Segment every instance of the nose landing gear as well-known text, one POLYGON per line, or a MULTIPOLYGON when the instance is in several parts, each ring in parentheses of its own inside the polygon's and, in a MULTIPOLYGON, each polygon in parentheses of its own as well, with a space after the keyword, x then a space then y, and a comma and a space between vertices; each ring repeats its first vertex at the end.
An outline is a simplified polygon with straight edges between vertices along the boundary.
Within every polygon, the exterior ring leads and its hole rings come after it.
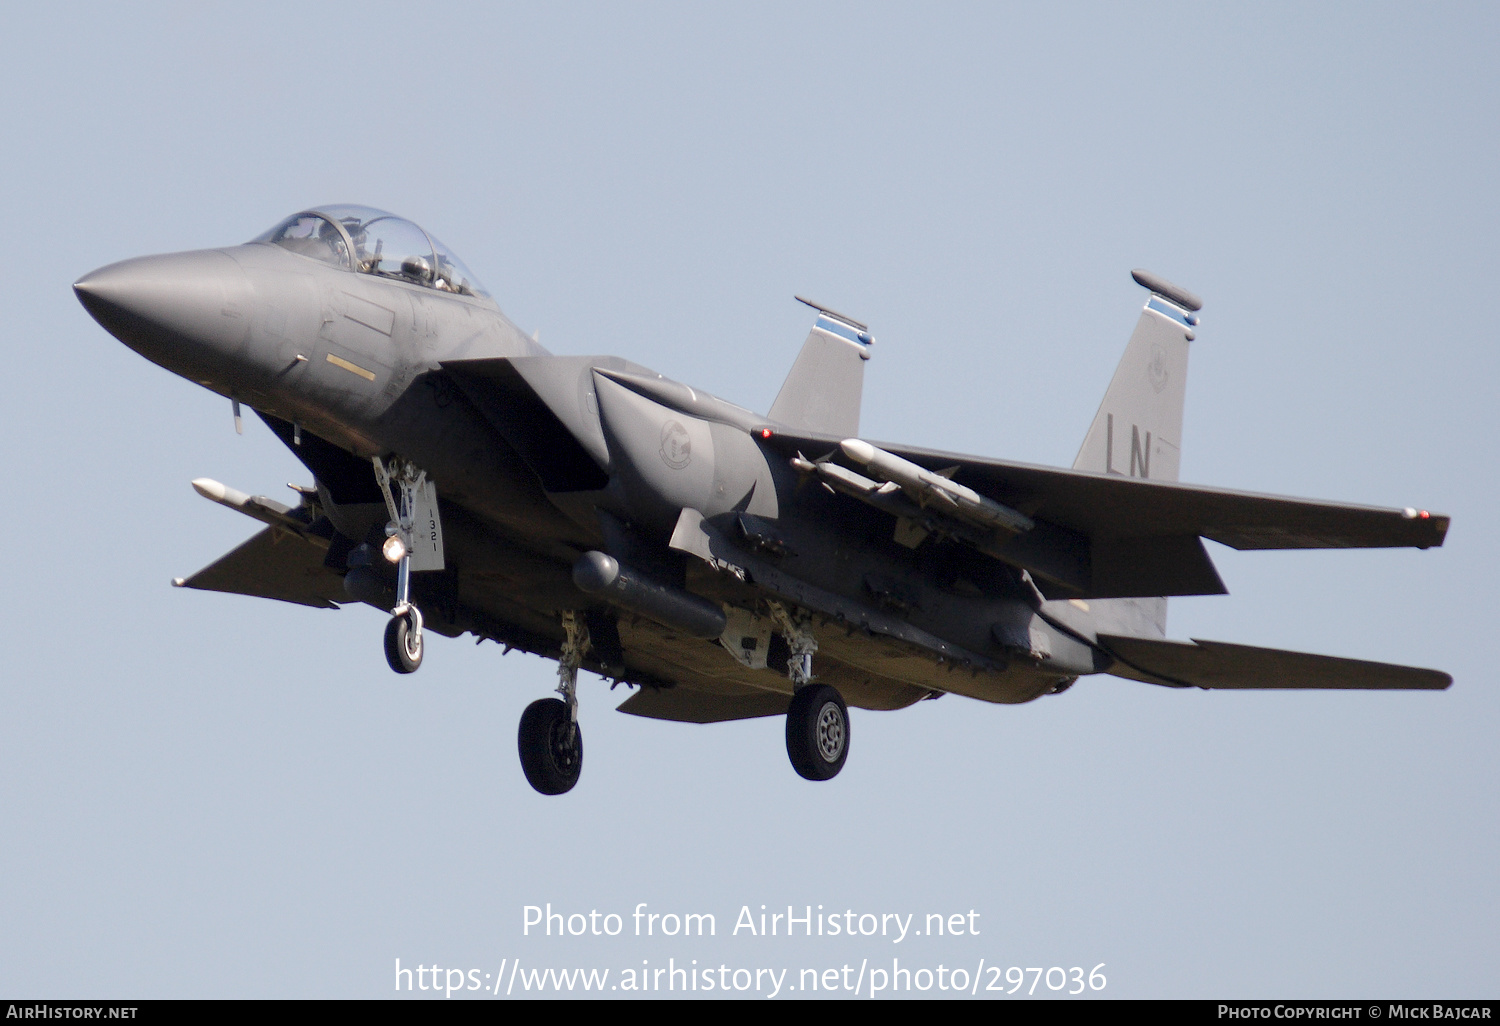
POLYGON ((384 648, 388 663, 394 672, 405 674, 415 672, 421 665, 423 654, 423 620, 421 612, 411 600, 411 574, 414 569, 442 569, 441 534, 438 524, 435 496, 431 495, 425 473, 407 460, 393 457, 389 465, 377 456, 372 462, 391 519, 386 530, 388 537, 381 554, 397 565, 396 604, 385 632, 384 648), (413 568, 413 550, 417 528, 419 498, 424 518, 430 520, 431 553, 424 551, 424 565, 413 568))

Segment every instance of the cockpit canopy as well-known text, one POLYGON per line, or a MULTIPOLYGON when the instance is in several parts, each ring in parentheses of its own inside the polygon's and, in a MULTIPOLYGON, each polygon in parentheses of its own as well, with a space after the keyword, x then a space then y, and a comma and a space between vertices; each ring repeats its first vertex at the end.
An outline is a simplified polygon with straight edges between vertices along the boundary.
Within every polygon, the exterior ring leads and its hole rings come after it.
POLYGON ((373 208, 354 205, 332 205, 296 213, 252 241, 271 244, 334 266, 408 282, 436 290, 489 300, 490 296, 465 265, 441 242, 410 221, 373 208))

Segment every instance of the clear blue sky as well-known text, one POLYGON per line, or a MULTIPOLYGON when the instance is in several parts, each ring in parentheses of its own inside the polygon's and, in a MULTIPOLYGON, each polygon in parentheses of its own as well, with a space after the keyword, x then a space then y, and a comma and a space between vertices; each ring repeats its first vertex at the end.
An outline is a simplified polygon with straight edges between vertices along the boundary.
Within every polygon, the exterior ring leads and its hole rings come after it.
POLYGON ((8 659, 0 677, 0 995, 382 997, 401 964, 635 967, 643 960, 802 968, 902 958, 902 965, 1106 966, 1107 996, 1495 996, 1497 878, 1496 429, 1500 18, 1492 5, 262 5, 183 4, 16 7, 0 40, 0 193, 12 269, 0 279, 7 373, 0 377, 0 435, 9 441, 8 659), (810 323, 796 291, 869 321, 879 341, 866 377, 866 435, 1043 463, 1070 463, 1143 300, 1126 272, 1143 265, 1205 296, 1204 324, 1192 352, 1182 469, 1189 482, 1449 512, 1449 544, 1434 552, 1242 553, 1213 548, 1231 596, 1173 602, 1168 633, 1444 668, 1457 680, 1447 694, 1183 693, 1099 676, 1027 707, 994 707, 952 696, 897 713, 855 713, 849 767, 831 784, 804 783, 787 766, 779 719, 693 728, 626 717, 596 678, 581 685, 588 764, 574 794, 545 800, 526 787, 514 755, 519 711, 554 685, 551 663, 437 638, 415 678, 391 675, 379 651, 383 614, 361 606, 330 613, 167 586, 250 536, 256 525, 197 498, 187 482, 204 474, 270 496, 310 476, 258 423, 235 437, 227 404, 113 342, 75 303, 68 285, 90 269, 133 255, 240 243, 301 206, 364 202, 411 216, 454 247, 517 322, 557 353, 618 353, 750 407, 767 408, 810 323), (979 912, 980 937, 779 940, 726 936, 743 904, 879 913, 979 912), (704 942, 523 938, 523 905, 716 913, 720 936, 704 942))

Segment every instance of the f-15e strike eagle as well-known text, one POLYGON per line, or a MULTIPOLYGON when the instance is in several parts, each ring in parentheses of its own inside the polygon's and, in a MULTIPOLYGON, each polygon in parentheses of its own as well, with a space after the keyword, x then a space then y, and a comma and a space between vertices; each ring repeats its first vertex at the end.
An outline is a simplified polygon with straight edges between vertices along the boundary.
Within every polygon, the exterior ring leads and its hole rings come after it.
POLYGON ((571 790, 582 765, 576 677, 580 668, 634 687, 621 712, 693 723, 782 715, 794 769, 811 781, 835 777, 850 750, 848 706, 889 711, 947 693, 1010 705, 1065 691, 1080 675, 1104 673, 1170 687, 1446 689, 1452 678, 1438 671, 1164 636, 1167 596, 1226 593, 1201 539, 1243 549, 1441 546, 1449 518, 1414 509, 1382 509, 1177 484, 1187 358, 1202 303, 1192 294, 1142 270, 1133 276, 1150 294, 1072 470, 1057 469, 868 441, 859 432, 863 370, 873 341, 864 323, 811 302, 817 319, 771 409, 763 416, 614 356, 553 356, 513 325, 456 255, 417 224, 368 207, 338 205, 300 211, 246 245, 127 260, 89 273, 73 286, 88 313, 145 358, 222 395, 253 408, 314 476, 293 507, 200 478, 196 490, 269 526, 235 550, 177 585, 331 608, 353 600, 391 611, 384 644, 392 669, 409 674, 422 663, 426 634, 471 634, 559 661, 560 697, 535 701, 520 719, 519 757, 530 784, 547 795, 571 790))

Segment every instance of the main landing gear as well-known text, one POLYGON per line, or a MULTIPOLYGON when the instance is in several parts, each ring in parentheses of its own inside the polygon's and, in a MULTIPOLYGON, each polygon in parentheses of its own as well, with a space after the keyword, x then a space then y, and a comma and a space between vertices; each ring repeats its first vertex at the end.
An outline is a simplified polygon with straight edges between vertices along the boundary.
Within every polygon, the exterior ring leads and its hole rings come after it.
MULTIPOLYGON (((792 615, 780 603, 771 603, 771 616, 789 651, 787 666, 794 693, 786 715, 786 747, 792 766, 801 777, 815 781, 832 779, 844 767, 850 745, 850 724, 846 704, 837 690, 812 678, 812 658, 818 647, 807 614, 792 615)), ((566 610, 561 617, 564 639, 558 663, 559 698, 539 699, 528 706, 521 717, 518 733, 518 752, 525 777, 535 790, 548 796, 566 793, 577 784, 581 772, 583 745, 578 719, 577 673, 590 644, 590 637, 582 615, 566 610)))
POLYGON ((789 758, 795 771, 805 779, 818 781, 831 779, 839 773, 847 758, 850 739, 850 726, 847 708, 837 690, 830 686, 813 682, 812 658, 818 647, 806 615, 795 618, 780 604, 772 602, 769 611, 789 649, 788 674, 794 689, 794 694, 786 715, 786 745, 789 758))
POLYGON ((518 735, 518 749, 523 772, 533 788, 544 795, 558 795, 571 790, 579 779, 583 754, 583 744, 578 719, 576 688, 578 667, 589 645, 589 635, 582 618, 570 610, 561 614, 565 637, 558 670, 560 698, 541 699, 528 706, 521 717, 518 735))

